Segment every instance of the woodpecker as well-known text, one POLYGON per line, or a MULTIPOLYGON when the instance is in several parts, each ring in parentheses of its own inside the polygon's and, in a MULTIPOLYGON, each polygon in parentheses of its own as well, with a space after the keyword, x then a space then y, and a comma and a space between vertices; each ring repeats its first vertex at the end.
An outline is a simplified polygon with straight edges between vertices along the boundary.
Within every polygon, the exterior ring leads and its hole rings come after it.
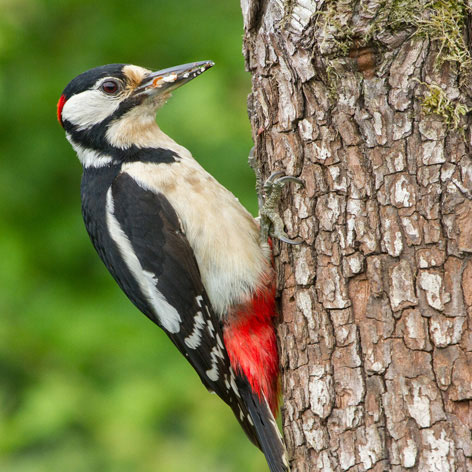
POLYGON ((131 64, 111 64, 92 69, 77 76, 64 89, 57 106, 58 119, 83 167, 81 186, 82 215, 90 238, 98 254, 118 284, 135 306, 162 329, 191 364, 208 390, 215 393, 228 404, 248 437, 265 455, 271 472, 289 471, 285 448, 274 418, 278 407, 278 377, 279 367, 274 321, 277 314, 275 300, 275 280, 269 245, 261 240, 257 222, 233 195, 200 166, 188 150, 175 142, 160 129, 155 120, 156 111, 164 105, 173 90, 190 81, 214 65, 210 60, 163 69, 155 72, 131 64))

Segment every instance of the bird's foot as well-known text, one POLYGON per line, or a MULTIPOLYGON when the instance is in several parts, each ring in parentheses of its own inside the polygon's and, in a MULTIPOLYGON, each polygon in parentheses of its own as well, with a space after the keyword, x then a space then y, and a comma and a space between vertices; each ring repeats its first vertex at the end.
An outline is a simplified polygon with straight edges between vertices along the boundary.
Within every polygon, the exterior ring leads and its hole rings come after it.
POLYGON ((293 182, 304 187, 304 181, 295 177, 286 175, 281 170, 273 173, 264 183, 263 188, 265 199, 259 210, 260 214, 260 229, 261 241, 267 241, 269 236, 280 240, 288 244, 296 245, 302 242, 301 238, 290 239, 284 230, 284 225, 278 210, 278 206, 283 188, 287 183, 293 182))

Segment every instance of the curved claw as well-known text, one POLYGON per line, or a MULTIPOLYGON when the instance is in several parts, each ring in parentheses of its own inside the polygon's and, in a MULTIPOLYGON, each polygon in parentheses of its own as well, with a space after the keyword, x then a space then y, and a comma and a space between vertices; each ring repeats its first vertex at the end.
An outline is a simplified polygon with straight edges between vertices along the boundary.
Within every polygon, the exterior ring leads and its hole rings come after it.
POLYGON ((276 237, 283 242, 284 242, 291 245, 298 245, 302 243, 303 243, 303 239, 298 236, 294 239, 291 239, 287 237, 280 235, 276 237))
POLYGON ((287 182, 291 182, 296 183, 304 187, 305 187, 305 182, 301 179, 296 177, 290 176, 285 176, 278 179, 277 178, 277 183, 284 184, 287 182))
POLYGON ((264 186, 269 185, 278 177, 286 174, 282 171, 275 171, 268 177, 264 184, 264 186))

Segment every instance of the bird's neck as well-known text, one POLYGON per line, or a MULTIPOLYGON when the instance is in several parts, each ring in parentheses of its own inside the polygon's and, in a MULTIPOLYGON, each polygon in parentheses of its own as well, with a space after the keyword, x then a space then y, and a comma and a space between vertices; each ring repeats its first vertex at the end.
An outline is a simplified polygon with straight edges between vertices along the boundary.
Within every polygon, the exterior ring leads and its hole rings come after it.
POLYGON ((136 109, 129 112, 120 119, 113 122, 109 125, 106 134, 106 139, 110 145, 116 148, 125 149, 135 146, 139 148, 167 148, 176 143, 160 129, 155 120, 155 113, 143 113, 142 110, 136 109))
POLYGON ((85 169, 92 168, 100 168, 109 166, 117 163, 110 153, 103 153, 96 150, 83 145, 75 141, 71 135, 67 132, 66 136, 76 153, 79 160, 85 169))
MULTIPOLYGON (((138 114, 134 115, 130 112, 120 119, 110 123, 101 138, 102 145, 100 152, 93 139, 89 139, 81 133, 67 133, 67 137, 75 150, 84 168, 98 168, 129 161, 130 156, 139 161, 140 154, 136 150, 150 150, 155 149, 166 150, 180 158, 193 159, 188 150, 178 144, 161 130, 155 121, 155 115, 138 114)), ((94 135, 88 131, 90 136, 94 135)))
POLYGON ((185 148, 177 143, 160 129, 155 120, 155 112, 148 114, 143 114, 141 109, 134 114, 133 110, 120 119, 110 124, 106 132, 106 140, 111 147, 124 151, 129 148, 154 149, 164 149, 172 151, 182 158, 188 158, 193 159, 189 151, 185 148))

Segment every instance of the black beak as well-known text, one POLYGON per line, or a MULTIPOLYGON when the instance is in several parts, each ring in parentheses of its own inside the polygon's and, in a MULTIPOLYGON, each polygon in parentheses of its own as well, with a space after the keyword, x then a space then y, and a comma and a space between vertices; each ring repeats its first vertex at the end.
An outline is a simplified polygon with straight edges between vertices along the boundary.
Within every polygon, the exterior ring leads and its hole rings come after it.
POLYGON ((185 64, 153 72, 147 75, 139 86, 135 89, 135 93, 139 95, 145 94, 151 96, 165 92, 169 92, 185 84, 215 65, 213 61, 202 61, 193 63, 185 64))

